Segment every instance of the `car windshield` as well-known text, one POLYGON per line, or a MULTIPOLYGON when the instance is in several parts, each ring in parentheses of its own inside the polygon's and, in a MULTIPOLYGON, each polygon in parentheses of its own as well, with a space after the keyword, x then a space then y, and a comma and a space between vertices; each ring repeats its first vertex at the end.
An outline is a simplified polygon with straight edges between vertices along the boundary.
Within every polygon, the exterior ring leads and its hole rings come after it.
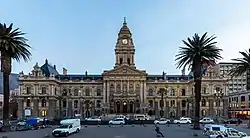
POLYGON ((161 118, 160 121, 165 121, 166 119, 165 118, 161 118))
POLYGON ((58 127, 60 128, 68 128, 68 125, 62 125, 60 126, 58 127))

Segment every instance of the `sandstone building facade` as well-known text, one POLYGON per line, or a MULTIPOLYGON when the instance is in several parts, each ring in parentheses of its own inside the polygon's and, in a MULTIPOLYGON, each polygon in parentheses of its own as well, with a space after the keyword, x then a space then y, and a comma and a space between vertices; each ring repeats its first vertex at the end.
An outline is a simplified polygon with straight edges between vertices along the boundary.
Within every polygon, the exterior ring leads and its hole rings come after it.
MULTIPOLYGON (((68 74, 65 68, 62 75, 58 73, 55 66, 50 65, 46 59, 44 65, 40 66, 36 64, 30 74, 25 75, 22 71, 19 75, 20 88, 20 94, 18 98, 18 113, 19 117, 32 116, 52 118, 62 116, 72 116, 79 113, 82 117, 104 114, 118 114, 139 113, 158 114, 160 110, 164 110, 164 116, 168 117, 187 116, 191 116, 194 108, 194 85, 192 77, 184 74, 178 75, 166 75, 166 73, 155 75, 150 75, 144 70, 139 70, 136 66, 134 58, 135 52, 135 47, 133 42, 132 35, 125 21, 118 34, 118 38, 116 43, 115 50, 116 59, 114 68, 106 71, 99 75, 91 75, 86 72, 81 75, 72 75, 68 74), (162 95, 160 88, 164 88, 165 90, 162 95)), ((202 82, 202 90, 201 113, 203 116, 216 114, 226 116, 227 110, 227 78, 220 76, 216 67, 209 66, 202 82), (218 92, 224 93, 224 97, 218 97, 213 93, 218 92)))

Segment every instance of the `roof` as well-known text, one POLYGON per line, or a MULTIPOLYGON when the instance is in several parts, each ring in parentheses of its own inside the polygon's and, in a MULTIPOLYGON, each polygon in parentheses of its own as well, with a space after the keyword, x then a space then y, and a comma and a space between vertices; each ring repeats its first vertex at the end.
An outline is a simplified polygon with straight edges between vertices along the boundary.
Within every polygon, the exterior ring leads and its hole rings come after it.
POLYGON ((53 74, 56 76, 57 75, 59 75, 58 70, 57 72, 55 65, 54 67, 49 64, 48 65, 48 61, 46 58, 45 63, 45 64, 41 66, 41 69, 43 73, 44 73, 46 77, 48 77, 53 74))

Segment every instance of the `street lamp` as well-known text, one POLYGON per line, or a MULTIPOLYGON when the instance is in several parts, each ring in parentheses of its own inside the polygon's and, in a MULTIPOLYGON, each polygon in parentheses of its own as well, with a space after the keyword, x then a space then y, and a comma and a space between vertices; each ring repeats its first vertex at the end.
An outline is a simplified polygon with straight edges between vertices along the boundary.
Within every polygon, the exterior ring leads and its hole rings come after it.
POLYGON ((222 99, 224 95, 225 94, 221 91, 223 90, 221 89, 218 87, 217 87, 214 92, 214 96, 217 101, 217 116, 216 114, 217 118, 217 122, 219 117, 220 113, 219 115, 220 105, 220 99, 222 99))

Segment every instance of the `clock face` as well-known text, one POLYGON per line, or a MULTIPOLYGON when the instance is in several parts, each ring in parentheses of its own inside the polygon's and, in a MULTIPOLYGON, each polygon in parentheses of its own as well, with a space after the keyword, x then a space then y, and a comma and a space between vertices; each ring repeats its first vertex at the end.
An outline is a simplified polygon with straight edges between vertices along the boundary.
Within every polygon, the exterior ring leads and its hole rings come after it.
POLYGON ((122 42, 123 44, 127 44, 128 42, 128 40, 127 39, 123 39, 122 42))

